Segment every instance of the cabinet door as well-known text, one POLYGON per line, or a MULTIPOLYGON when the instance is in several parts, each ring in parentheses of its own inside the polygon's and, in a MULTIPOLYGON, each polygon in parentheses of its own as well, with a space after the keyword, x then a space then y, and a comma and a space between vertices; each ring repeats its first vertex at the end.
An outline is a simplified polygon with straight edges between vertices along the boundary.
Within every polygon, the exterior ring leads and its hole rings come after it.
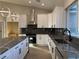
POLYGON ((1 55, 0 59, 8 59, 8 55, 6 53, 5 55, 1 55))
POLYGON ((65 22, 64 18, 65 20, 64 13, 65 13, 63 7, 55 7, 54 11, 53 12, 53 24, 55 28, 64 28, 65 26, 65 22))
POLYGON ((22 45, 19 49, 19 59, 23 59, 24 55, 23 57, 22 47, 22 45))
POLYGON ((15 59, 13 58, 12 57, 13 53, 12 55, 12 49, 11 49, 7 51, 1 55, 0 54, 0 59, 15 59))
POLYGON ((42 42, 42 36, 41 35, 37 35, 36 39, 37 37, 37 44, 42 44, 43 40, 42 42))
POLYGON ((20 43, 21 47, 21 52, 23 53, 20 54, 20 58, 22 58, 23 59, 25 55, 26 55, 28 50, 27 39, 26 39, 20 43))
POLYGON ((48 14, 38 14, 37 17, 37 27, 40 28, 47 28, 48 26, 48 14))
POLYGON ((24 57, 27 53, 28 49, 28 43, 26 38, 23 42, 23 55, 24 57))
POLYGON ((17 45, 14 49, 14 53, 13 54, 15 55, 12 55, 16 58, 14 59, 19 59, 19 47, 17 45))
POLYGON ((49 28, 53 27, 53 13, 49 13, 48 16, 48 26, 49 28))
POLYGON ((27 19, 26 15, 21 15, 19 18, 19 27, 22 28, 26 28, 27 24, 27 19))
POLYGON ((37 44, 42 45, 46 45, 44 46, 48 45, 48 37, 49 39, 48 35, 37 35, 37 44))
POLYGON ((23 47, 24 43, 23 45, 23 41, 18 44, 19 45, 18 52, 18 56, 19 54, 18 58, 20 59, 23 59, 24 58, 23 51, 24 48, 23 47))
POLYGON ((26 43, 24 45, 25 49, 26 47, 25 52, 26 50, 25 56, 28 52, 29 48, 29 41, 27 36, 26 41, 26 43))
POLYGON ((21 58, 23 59, 25 55, 24 53, 25 53, 24 49, 25 51, 24 42, 23 40, 21 43, 21 50, 22 54, 21 52, 20 57, 21 58))

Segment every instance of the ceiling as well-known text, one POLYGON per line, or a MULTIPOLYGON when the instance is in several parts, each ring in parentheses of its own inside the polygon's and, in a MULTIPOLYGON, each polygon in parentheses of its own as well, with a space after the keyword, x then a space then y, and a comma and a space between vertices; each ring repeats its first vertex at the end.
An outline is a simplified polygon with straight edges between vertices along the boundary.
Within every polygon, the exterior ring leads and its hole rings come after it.
POLYGON ((11 3, 17 4, 25 6, 29 6, 41 8, 46 9, 52 10, 56 5, 61 6, 63 6, 64 2, 64 0, 30 0, 31 2, 31 4, 28 3, 29 0, 0 0, 1 1, 11 3), (43 3, 46 5, 44 6, 40 5, 43 3), (38 2, 37 3, 37 1, 38 1, 38 2), (39 3, 39 1, 40 1, 40 2, 39 3))

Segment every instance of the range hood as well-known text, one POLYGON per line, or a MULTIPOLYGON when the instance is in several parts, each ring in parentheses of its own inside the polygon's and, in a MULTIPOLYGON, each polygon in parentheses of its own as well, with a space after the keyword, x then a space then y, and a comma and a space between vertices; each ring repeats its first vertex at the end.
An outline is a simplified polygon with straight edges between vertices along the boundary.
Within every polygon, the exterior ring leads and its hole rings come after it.
POLYGON ((32 24, 36 24, 35 21, 35 9, 32 9, 31 18, 30 22, 28 23, 32 24))

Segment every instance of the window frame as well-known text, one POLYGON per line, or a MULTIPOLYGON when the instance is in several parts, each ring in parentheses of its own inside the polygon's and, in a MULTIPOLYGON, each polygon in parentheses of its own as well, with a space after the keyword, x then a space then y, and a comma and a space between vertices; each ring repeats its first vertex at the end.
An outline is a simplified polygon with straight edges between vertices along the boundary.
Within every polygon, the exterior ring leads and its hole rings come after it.
POLYGON ((77 25, 76 24, 77 28, 76 32, 77 30, 77 33, 79 29, 78 28, 78 0, 77 0, 73 2, 70 6, 66 8, 66 28, 70 29, 69 28, 69 23, 68 25, 69 19, 69 8, 75 4, 77 4, 77 13, 76 11, 77 23, 76 21, 77 25))

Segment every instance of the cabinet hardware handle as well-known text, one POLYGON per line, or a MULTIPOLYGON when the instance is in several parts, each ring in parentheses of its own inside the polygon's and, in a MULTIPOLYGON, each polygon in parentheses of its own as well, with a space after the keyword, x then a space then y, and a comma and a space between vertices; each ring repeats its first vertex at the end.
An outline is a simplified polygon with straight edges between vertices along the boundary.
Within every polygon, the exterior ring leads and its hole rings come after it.
POLYGON ((19 47, 14 48, 17 49, 19 47))
POLYGON ((19 50, 19 54, 21 54, 21 47, 19 50))
POLYGON ((23 45, 23 43, 20 44, 23 45))

